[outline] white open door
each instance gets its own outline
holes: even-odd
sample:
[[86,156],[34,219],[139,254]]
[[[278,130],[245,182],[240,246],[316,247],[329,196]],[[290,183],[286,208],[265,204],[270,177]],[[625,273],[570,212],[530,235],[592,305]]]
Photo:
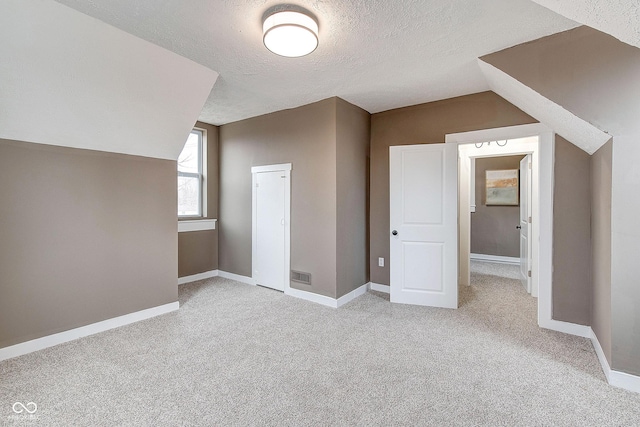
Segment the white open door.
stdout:
[[390,302],[452,308],[458,308],[457,167],[457,146],[453,144],[425,144],[419,145],[390,147],[390,281]]
[[520,163],[520,222],[518,226],[520,233],[520,278],[524,287],[528,293],[532,293],[531,268],[532,267],[531,258],[532,254],[531,249],[531,232],[532,204],[531,199],[532,195],[531,162],[531,154],[524,156]]

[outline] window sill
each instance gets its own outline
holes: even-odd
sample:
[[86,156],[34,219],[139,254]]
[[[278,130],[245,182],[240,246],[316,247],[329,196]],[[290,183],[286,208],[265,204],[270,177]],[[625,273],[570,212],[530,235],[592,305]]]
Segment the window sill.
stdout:
[[216,230],[216,225],[217,219],[200,219],[196,220],[178,220],[178,232],[191,232],[195,231]]

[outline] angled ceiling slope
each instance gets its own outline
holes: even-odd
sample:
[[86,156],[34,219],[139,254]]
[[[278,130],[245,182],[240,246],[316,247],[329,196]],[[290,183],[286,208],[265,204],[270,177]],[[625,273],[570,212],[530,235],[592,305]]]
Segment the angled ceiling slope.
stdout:
[[618,138],[631,135],[637,135],[640,130],[640,102],[640,50],[598,30],[584,26],[480,57],[480,66],[491,88],[496,92],[523,110],[552,127],[560,134],[587,152],[592,153],[611,137]]
[[640,2],[636,1],[588,0],[532,0],[535,2],[561,15],[611,35],[626,43],[640,48]]
[[553,129],[557,133],[589,154],[593,154],[612,137],[611,136],[540,94],[499,69],[479,59],[479,65],[492,90],[499,95],[531,116]]
[[51,0],[42,1],[3,0],[0,4],[0,76],[2,84],[0,100],[0,138],[37,143],[176,160],[217,78],[217,73],[203,66]]

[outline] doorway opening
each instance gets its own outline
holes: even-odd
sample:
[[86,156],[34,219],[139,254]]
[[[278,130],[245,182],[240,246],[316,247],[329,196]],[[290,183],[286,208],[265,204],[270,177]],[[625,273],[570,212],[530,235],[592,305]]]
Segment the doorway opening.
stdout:
[[[533,219],[532,211],[531,172],[531,153],[491,157],[471,157],[470,192],[471,204],[469,208],[471,218],[470,225],[470,261],[497,263],[503,266],[496,266],[496,272],[505,271],[510,277],[515,275],[509,271],[516,269],[517,277],[528,294],[532,294],[531,272],[531,247],[530,230]],[[460,213],[464,213],[462,206]]]
[[[471,259],[517,265],[520,279],[526,291],[534,297],[538,296],[538,281],[532,270],[538,263],[539,248],[534,243],[539,235],[539,197],[538,136],[500,141],[488,141],[481,143],[459,145],[460,161],[459,185],[460,201],[459,211],[460,283],[470,285],[470,272],[466,269]],[[467,164],[469,173],[465,173]]]
[[482,156],[504,155],[516,145],[509,142],[504,147],[496,143],[485,144],[489,141],[510,141],[520,139],[528,140],[531,148],[519,148],[516,153],[532,153],[532,185],[538,185],[532,191],[533,195],[538,194],[538,199],[532,203],[533,217],[539,220],[532,222],[531,238],[532,270],[532,294],[535,289],[538,297],[538,325],[542,327],[575,334],[571,325],[552,320],[552,230],[553,208],[553,175],[554,133],[542,123],[445,135],[447,144],[455,144],[460,148],[458,161],[459,181],[459,207],[465,207],[463,211],[458,211],[459,241],[459,286],[468,286],[470,278],[470,186],[471,158],[468,151],[484,149]]
[[[470,207],[460,206],[460,215],[470,215],[470,248],[469,279],[469,286],[460,285],[461,303],[472,303],[476,308],[482,300],[491,313],[494,307],[502,307],[505,322],[522,322],[521,325],[537,325],[537,289],[533,289],[532,282],[531,236],[534,223],[538,224],[538,219],[533,214],[532,199],[537,199],[537,194],[533,195],[531,189],[533,185],[531,177],[533,166],[532,158],[533,152],[527,151],[522,139],[473,144],[469,153],[471,162],[470,187]],[[487,156],[484,149],[496,143],[507,151],[501,156]],[[537,137],[529,137],[533,142],[537,144]],[[466,185],[461,179],[459,186]],[[459,146],[460,151],[468,147]]]
[[[518,285],[519,280],[529,296],[537,297],[537,282],[532,281],[532,243],[533,225],[539,223],[537,216],[539,210],[532,207],[538,203],[537,184],[532,178],[534,166],[538,177],[538,168],[532,157],[537,157],[539,136],[500,141],[487,141],[482,143],[459,145],[461,163],[471,162],[470,174],[460,173],[459,189],[469,186],[469,204],[463,206],[461,198],[459,217],[468,216],[469,229],[467,235],[458,230],[461,243],[468,234],[469,241],[459,247],[469,247],[472,252],[460,253],[461,264],[469,258],[469,279],[466,284],[485,291],[488,285],[496,299],[514,303],[514,309],[522,314],[527,313],[531,321],[535,321],[535,299],[526,304]],[[488,277],[496,277],[495,282]],[[461,288],[461,293],[467,289]]]

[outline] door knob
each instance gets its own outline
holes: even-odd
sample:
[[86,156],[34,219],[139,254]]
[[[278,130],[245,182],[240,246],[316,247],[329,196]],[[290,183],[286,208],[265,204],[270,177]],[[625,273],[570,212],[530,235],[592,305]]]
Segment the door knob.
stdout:
[[517,228],[515,229],[519,229],[523,228],[519,225],[515,227]]
[[392,236],[393,234],[394,236],[398,234],[397,230],[393,230],[392,232]]

